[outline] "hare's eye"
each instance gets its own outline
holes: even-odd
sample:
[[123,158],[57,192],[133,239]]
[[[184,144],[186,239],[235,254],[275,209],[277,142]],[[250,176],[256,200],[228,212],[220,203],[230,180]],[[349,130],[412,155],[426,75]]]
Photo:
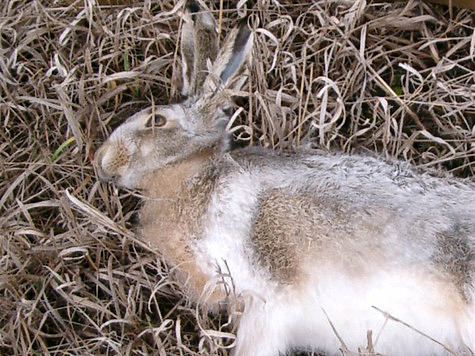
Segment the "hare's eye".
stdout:
[[160,115],[156,115],[152,117],[147,124],[147,127],[152,127],[152,126],[156,127],[160,127],[165,125],[167,123],[167,119],[164,116]]
[[161,115],[156,115],[154,118],[154,125],[160,127],[165,125],[167,121],[165,117]]

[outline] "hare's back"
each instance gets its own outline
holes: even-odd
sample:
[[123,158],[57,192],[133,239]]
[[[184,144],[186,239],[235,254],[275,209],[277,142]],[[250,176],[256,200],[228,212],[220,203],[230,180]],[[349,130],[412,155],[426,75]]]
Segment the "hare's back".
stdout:
[[404,163],[391,164],[378,159],[363,156],[298,154],[292,155],[282,155],[255,149],[247,149],[231,154],[232,161],[241,173],[248,175],[256,197],[256,215],[252,219],[250,241],[256,256],[256,261],[276,279],[288,283],[300,278],[309,265],[331,266],[350,273],[372,274],[376,270],[399,269],[408,266],[417,266],[421,273],[437,274],[451,282],[465,298],[470,298],[474,288],[475,266],[475,188],[471,183],[419,173]]

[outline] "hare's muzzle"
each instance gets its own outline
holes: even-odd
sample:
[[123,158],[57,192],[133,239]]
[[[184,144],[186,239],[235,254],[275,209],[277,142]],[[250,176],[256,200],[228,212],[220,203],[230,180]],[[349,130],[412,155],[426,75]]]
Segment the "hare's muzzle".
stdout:
[[99,179],[103,181],[109,181],[118,179],[120,176],[120,172],[123,172],[129,164],[129,155],[126,149],[118,145],[111,144],[106,142],[97,150],[94,156],[94,165],[96,168],[97,174]]

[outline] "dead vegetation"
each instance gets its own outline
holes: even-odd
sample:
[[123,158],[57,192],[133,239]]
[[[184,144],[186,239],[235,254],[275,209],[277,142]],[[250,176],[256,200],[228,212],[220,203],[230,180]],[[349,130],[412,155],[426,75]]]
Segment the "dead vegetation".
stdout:
[[[0,3],[0,110],[1,114],[0,163],[0,354],[11,355],[226,355],[234,337],[226,315],[209,317],[188,304],[168,277],[168,270],[152,252],[133,236],[139,199],[136,192],[117,190],[111,185],[97,182],[91,163],[94,150],[124,118],[151,102],[162,103],[179,99],[180,63],[177,49],[182,1],[102,1],[100,7],[95,0],[60,1],[14,0]],[[245,143],[286,150],[307,146],[348,152],[363,151],[406,160],[420,167],[451,171],[455,175],[473,179],[475,164],[475,22],[473,10],[454,9],[413,0],[406,3],[374,3],[362,1],[223,1],[206,3],[215,11],[222,37],[245,14],[257,32],[254,58],[250,64],[252,75],[245,90],[252,94],[237,101],[243,108],[233,123],[233,134]]]

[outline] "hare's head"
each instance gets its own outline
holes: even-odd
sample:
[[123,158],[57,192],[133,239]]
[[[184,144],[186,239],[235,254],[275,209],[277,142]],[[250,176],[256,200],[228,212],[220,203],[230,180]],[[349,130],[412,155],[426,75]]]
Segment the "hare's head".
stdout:
[[152,106],[135,114],[118,127],[96,153],[94,161],[100,178],[106,180],[113,180],[119,185],[131,188],[137,187],[145,174],[165,166],[184,160],[198,153],[205,151],[221,150],[226,141],[225,128],[230,116],[232,90],[239,90],[247,77],[239,75],[252,46],[252,34],[246,22],[232,30],[219,52],[215,20],[209,12],[201,11],[197,4],[189,3],[184,14],[181,41],[181,48],[183,79],[182,95],[186,98],[182,103],[162,106]]

